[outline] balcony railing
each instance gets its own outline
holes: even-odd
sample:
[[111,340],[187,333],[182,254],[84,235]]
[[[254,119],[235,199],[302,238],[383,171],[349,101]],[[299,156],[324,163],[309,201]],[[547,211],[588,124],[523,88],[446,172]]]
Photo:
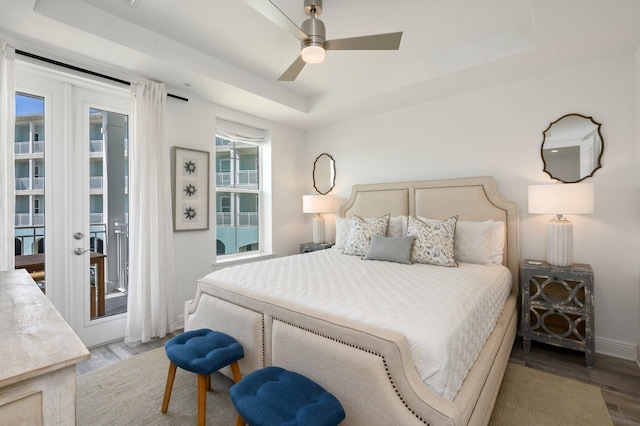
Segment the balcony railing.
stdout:
[[44,141],[15,141],[14,144],[14,154],[44,153]]
[[104,143],[102,139],[98,140],[90,140],[90,152],[93,153],[97,153],[104,152]]
[[31,178],[27,177],[22,177],[24,178],[16,178],[15,181],[15,190],[27,190],[31,189]]
[[242,186],[258,186],[258,170],[240,170],[235,172],[235,179],[231,179],[234,177],[234,173],[228,172],[216,172],[216,187],[227,187],[235,185]]
[[92,224],[99,224],[103,222],[104,213],[90,213],[90,217],[89,215],[91,225]]
[[23,177],[21,178],[15,178],[15,189],[24,191],[25,190],[44,190],[44,177]]
[[44,226],[44,213],[15,213],[15,227],[32,226]]
[[[16,226],[15,231],[15,239],[20,242],[15,245],[20,248],[20,253],[15,253],[25,255],[39,252],[38,248],[39,242],[41,246],[41,250],[45,249],[42,242],[40,242],[45,236],[45,229],[43,224],[35,225],[36,224],[28,226]],[[90,241],[95,241],[100,240],[105,241],[106,229],[106,224],[100,223],[91,224],[90,237]],[[98,250],[101,248],[92,246],[92,250]],[[102,252],[106,252],[103,246],[102,248]]]
[[233,220],[234,213],[228,212],[216,212],[216,226],[225,226],[248,227],[257,227],[259,223],[258,213],[254,212],[240,212],[236,213],[237,220],[234,225]]
[[91,176],[90,179],[90,189],[103,189],[103,176]]

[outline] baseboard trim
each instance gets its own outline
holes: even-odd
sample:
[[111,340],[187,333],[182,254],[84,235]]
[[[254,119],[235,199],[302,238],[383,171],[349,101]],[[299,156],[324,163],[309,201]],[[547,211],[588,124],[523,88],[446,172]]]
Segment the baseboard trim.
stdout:
[[623,342],[610,339],[596,338],[595,340],[596,348],[596,352],[622,359],[634,361],[640,365],[640,346],[629,342]]

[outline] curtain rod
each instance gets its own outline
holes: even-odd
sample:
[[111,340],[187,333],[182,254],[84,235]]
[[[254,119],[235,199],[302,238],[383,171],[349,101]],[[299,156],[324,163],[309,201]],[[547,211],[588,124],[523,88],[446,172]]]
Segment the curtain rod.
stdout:
[[[82,68],[44,57],[20,50],[16,49],[14,53],[21,55],[34,59],[65,68],[80,72],[105,79],[121,84],[129,86],[132,84],[127,81],[113,77],[93,71]],[[189,101],[188,98],[183,97],[167,93],[167,97],[169,97],[187,102]]]

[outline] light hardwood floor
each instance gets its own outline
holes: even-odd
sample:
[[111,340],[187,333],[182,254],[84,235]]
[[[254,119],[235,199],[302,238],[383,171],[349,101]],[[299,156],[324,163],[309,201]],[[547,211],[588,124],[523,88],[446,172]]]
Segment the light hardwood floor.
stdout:
[[[530,353],[524,354],[521,339],[517,338],[510,357],[511,362],[553,374],[566,377],[600,387],[614,426],[640,426],[640,369],[636,363],[596,353],[595,362],[595,367],[591,369],[586,368],[583,353],[553,347],[533,342]],[[165,341],[179,333],[179,331],[162,339],[155,339],[148,343],[142,344],[125,344],[120,341],[92,348],[90,359],[77,364],[77,375],[81,375],[131,357],[146,351],[163,346]]]

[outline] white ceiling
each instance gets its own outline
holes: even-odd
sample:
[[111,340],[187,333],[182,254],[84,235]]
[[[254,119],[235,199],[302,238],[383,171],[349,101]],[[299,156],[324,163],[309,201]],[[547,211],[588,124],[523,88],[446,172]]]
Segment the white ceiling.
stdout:
[[[0,0],[0,35],[18,49],[134,82],[143,77],[165,82],[171,93],[187,97],[197,97],[262,117],[303,129],[354,118],[527,77],[613,50],[638,47],[640,43],[640,0],[325,0],[321,19],[326,25],[328,39],[404,31],[399,51],[329,51],[323,64],[306,66],[295,82],[278,82],[277,78],[299,54],[299,41],[240,0],[136,0],[132,6],[127,0]],[[299,25],[304,19],[303,0],[272,0],[280,9]]]

